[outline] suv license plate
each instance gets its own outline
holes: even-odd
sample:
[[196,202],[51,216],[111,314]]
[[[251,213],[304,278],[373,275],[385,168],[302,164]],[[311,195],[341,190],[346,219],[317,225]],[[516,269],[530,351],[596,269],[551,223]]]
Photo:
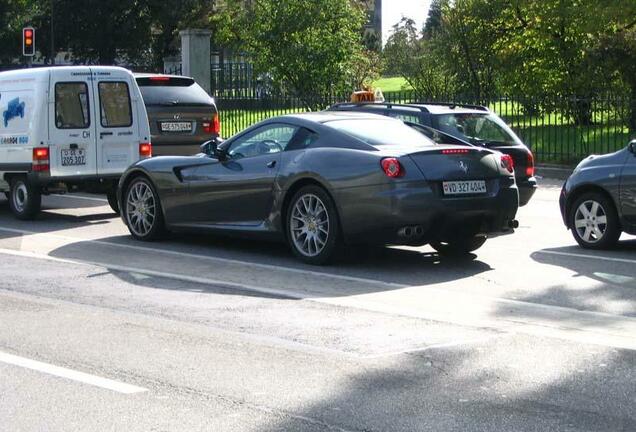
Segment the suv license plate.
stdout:
[[86,165],[86,154],[84,149],[61,149],[61,166],[71,166]]
[[161,130],[164,132],[188,132],[192,131],[192,122],[161,122]]
[[477,194],[482,194],[487,192],[485,180],[470,180],[468,181],[455,181],[443,182],[443,189],[444,195],[454,195]]

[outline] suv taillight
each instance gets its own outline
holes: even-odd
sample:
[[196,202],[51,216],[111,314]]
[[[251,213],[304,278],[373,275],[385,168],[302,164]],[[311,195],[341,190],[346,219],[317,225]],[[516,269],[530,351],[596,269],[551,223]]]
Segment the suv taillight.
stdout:
[[50,167],[49,148],[47,147],[37,147],[33,148],[32,169],[34,172],[38,172],[49,171]]
[[139,146],[139,156],[142,158],[147,158],[152,157],[152,147],[151,143],[140,143]]
[[527,157],[526,177],[533,177],[535,173],[534,157],[531,151],[529,151]]
[[203,122],[202,127],[203,125],[203,129],[206,134],[214,134],[218,136],[220,135],[221,129],[220,119],[218,113],[214,113],[213,116],[212,122]]

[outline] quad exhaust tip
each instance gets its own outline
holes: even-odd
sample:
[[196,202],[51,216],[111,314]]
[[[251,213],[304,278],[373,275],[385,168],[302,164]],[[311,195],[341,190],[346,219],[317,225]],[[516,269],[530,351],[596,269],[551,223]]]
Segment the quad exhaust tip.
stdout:
[[422,226],[407,226],[398,230],[398,236],[402,238],[406,238],[408,239],[420,237],[424,235],[424,230]]

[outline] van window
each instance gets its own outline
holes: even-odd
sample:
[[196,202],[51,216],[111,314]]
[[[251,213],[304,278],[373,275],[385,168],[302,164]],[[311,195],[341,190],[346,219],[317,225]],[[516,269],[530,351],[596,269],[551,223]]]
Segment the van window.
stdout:
[[101,118],[101,125],[104,127],[128,127],[132,125],[132,113],[131,104],[128,86],[127,82],[100,82],[98,87],[99,91]]
[[90,127],[90,116],[88,106],[88,88],[86,83],[82,82],[61,82],[55,84],[55,121],[57,129],[83,129]]

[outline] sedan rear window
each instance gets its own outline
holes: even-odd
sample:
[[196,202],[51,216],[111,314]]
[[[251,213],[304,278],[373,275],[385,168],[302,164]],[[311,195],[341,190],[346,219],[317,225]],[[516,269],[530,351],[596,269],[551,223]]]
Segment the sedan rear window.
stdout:
[[335,120],[326,123],[331,127],[356,138],[368,144],[376,146],[389,145],[405,145],[432,146],[437,144],[419,132],[400,122],[391,120],[373,119],[350,119],[348,120]]
[[140,88],[145,105],[150,106],[171,106],[186,105],[209,106],[213,105],[212,99],[193,79],[189,78],[159,76],[155,77],[143,77],[135,78]]

